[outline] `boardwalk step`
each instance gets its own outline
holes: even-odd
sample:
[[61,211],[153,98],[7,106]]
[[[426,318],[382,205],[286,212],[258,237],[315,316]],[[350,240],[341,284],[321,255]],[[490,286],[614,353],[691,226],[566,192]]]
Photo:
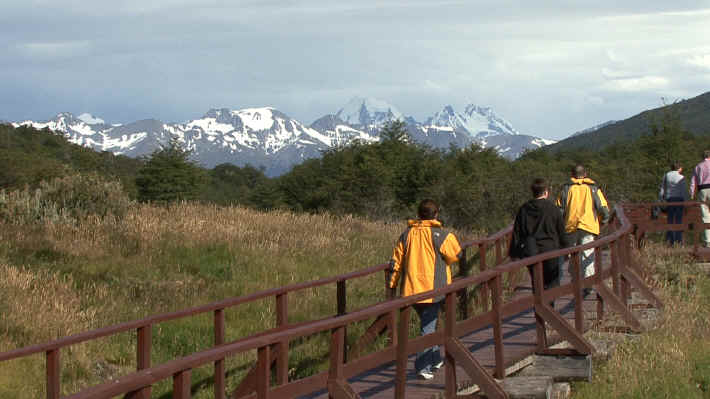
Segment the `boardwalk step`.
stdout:
[[552,393],[551,391],[550,399],[568,399],[571,395],[571,387],[569,383],[554,383],[552,389]]
[[548,399],[551,397],[553,384],[553,379],[548,376],[527,376],[525,377],[507,377],[501,384],[504,391],[508,394],[510,399]]
[[519,374],[521,376],[549,376],[556,382],[584,381],[591,382],[592,365],[591,356],[557,356],[535,355],[531,365],[522,370]]

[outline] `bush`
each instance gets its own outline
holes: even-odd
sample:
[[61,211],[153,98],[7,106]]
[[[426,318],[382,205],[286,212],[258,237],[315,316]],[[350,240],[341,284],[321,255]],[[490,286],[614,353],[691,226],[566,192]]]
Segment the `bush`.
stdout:
[[42,181],[39,188],[31,190],[27,187],[21,190],[10,191],[0,190],[0,220],[15,224],[21,224],[37,222],[79,220],[91,215],[103,218],[109,215],[120,217],[125,214],[132,202],[124,191],[121,184],[116,181],[107,181],[95,173],[69,176],[54,179],[49,182]]

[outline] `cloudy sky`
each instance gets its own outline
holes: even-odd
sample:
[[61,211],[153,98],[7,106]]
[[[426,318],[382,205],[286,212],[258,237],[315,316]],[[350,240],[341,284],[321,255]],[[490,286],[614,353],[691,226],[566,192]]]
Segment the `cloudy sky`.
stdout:
[[581,1],[361,0],[256,1],[138,0],[1,0],[0,19],[0,120],[49,119],[58,112],[91,113],[113,123],[155,118],[168,122],[182,122],[199,117],[210,108],[272,106],[305,123],[341,108],[354,95],[373,97],[388,101],[405,114],[423,120],[449,103],[459,110],[469,103],[491,107],[523,133],[557,139],[607,120],[627,118],[643,110],[710,91],[710,1],[663,0]]

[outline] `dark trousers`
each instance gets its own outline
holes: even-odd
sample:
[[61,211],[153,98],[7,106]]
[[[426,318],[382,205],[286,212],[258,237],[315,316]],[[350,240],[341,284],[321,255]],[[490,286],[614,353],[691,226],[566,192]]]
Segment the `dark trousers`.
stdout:
[[[684,206],[667,206],[666,210],[667,214],[667,224],[682,224]],[[682,231],[667,231],[666,236],[666,240],[672,245],[676,243],[682,243]],[[668,202],[679,202],[683,201],[683,198],[675,197],[668,198]]]
[[[554,258],[543,261],[543,286],[544,290],[558,286],[559,286],[560,282],[560,274],[561,270],[559,256]],[[533,293],[535,293],[534,274],[534,265],[529,265],[528,270],[530,274],[530,278],[532,283]],[[549,306],[554,307],[554,301],[551,301]]]

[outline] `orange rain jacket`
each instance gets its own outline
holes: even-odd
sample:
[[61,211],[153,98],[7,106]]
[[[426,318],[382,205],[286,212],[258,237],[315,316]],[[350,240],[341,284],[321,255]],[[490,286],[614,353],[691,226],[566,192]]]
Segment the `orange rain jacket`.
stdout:
[[[389,283],[389,288],[395,288],[402,275],[401,288],[401,296],[409,296],[442,287],[451,283],[451,273],[450,264],[458,261],[461,251],[460,244],[453,234],[445,232],[441,227],[441,222],[434,220],[409,220],[409,228],[402,233],[395,246],[392,258],[392,273]],[[433,303],[432,298],[421,301],[419,303]]]
[[569,182],[564,185],[555,204],[563,211],[565,223],[566,232],[571,233],[579,229],[597,235],[600,233],[600,227],[598,215],[601,216],[602,223],[606,223],[609,218],[608,202],[601,191],[593,180],[588,178],[571,178]]

